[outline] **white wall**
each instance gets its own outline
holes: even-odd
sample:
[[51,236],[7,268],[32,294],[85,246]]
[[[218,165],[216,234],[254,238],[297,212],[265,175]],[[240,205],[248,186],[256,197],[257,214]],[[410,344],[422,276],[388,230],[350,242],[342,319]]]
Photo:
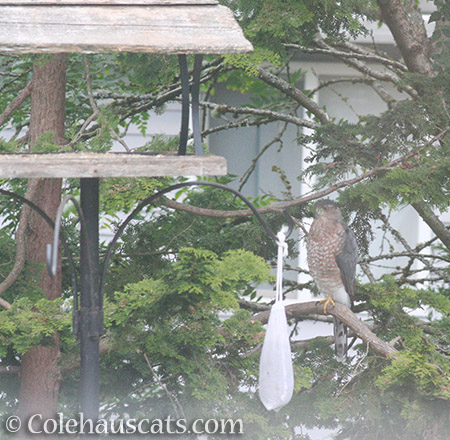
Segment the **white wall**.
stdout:
[[[254,174],[244,188],[244,193],[252,196],[270,192],[280,197],[283,189],[276,173],[272,172],[272,164],[284,169],[294,187],[294,195],[304,194],[309,189],[307,185],[300,185],[296,179],[305,165],[303,161],[308,152],[297,145],[295,129],[290,129],[283,138],[283,149],[278,152],[278,145],[274,145],[263,157]],[[210,151],[227,157],[229,172],[233,174],[242,175],[249,167],[253,158],[269,140],[279,132],[280,124],[273,123],[263,128],[247,127],[219,133],[209,136]],[[379,96],[367,84],[338,83],[329,88],[321,89],[315,98],[319,104],[326,107],[328,113],[335,118],[356,122],[360,116],[371,114],[377,115],[386,110],[386,105]],[[298,61],[291,66],[292,71],[299,68],[307,72],[304,79],[304,88],[311,90],[321,82],[333,78],[351,78],[360,77],[359,73],[342,64],[331,61],[311,61]],[[392,224],[412,246],[431,238],[431,231],[412,208],[406,207],[390,216]],[[373,255],[404,251],[403,247],[395,241],[391,234],[382,232],[381,224],[376,224],[376,236],[368,251]],[[233,105],[240,105],[248,103],[248,98],[236,92],[228,91],[223,85],[218,87],[215,98],[217,102]],[[398,258],[379,262],[371,267],[376,278],[390,272],[393,268],[406,262],[406,258]],[[300,249],[298,265],[306,269],[306,252],[302,243]],[[311,296],[307,291],[298,292],[297,299],[303,301],[310,300]],[[390,84],[383,85],[393,96],[402,97]],[[224,120],[216,120],[211,118],[211,127],[223,124]],[[298,281],[303,282],[309,278],[301,274]],[[274,293],[269,289],[263,293],[271,297]],[[370,67],[381,70],[382,66],[374,65]],[[360,271],[359,276],[365,278]],[[388,246],[393,244],[393,250]]]
[[[275,143],[262,155],[257,167],[241,191],[247,196],[255,196],[265,194],[274,194],[279,197],[285,189],[276,173],[271,169],[275,164],[285,171],[288,178],[293,185],[293,194],[296,196],[300,195],[300,188],[295,178],[300,174],[302,167],[302,148],[297,145],[295,141],[297,130],[290,125],[282,137],[283,146],[280,150],[280,142]],[[243,127],[215,133],[208,136],[209,149],[212,153],[226,157],[230,174],[241,176],[249,169],[255,156],[259,154],[264,148],[280,131],[283,127],[283,123],[275,122],[259,127],[254,126],[248,127]],[[215,102],[235,106],[248,105],[250,98],[235,91],[227,90],[224,84],[217,85],[214,97]],[[215,127],[228,123],[223,119],[218,119],[210,117],[210,127]],[[232,184],[236,189],[240,185],[239,181]],[[231,115],[227,114],[228,119],[234,119]]]

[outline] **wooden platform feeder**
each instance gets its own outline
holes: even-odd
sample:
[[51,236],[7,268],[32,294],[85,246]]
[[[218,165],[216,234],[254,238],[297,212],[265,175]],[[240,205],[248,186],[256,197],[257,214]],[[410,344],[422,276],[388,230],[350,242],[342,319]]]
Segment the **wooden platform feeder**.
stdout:
[[0,0],[0,52],[29,53],[43,52],[50,53],[70,52],[85,53],[120,52],[133,52],[187,54],[207,54],[248,52],[252,50],[252,46],[244,37],[230,10],[214,0],[86,0],[82,1],[62,0],[57,1],[39,0]]
[[[202,54],[242,53],[252,50],[252,46],[244,37],[230,10],[213,0],[86,0],[82,1],[64,0],[0,0],[0,53],[85,53],[134,52],[178,54],[180,62],[184,104],[182,118],[186,143],[187,125],[186,113],[189,109],[189,81],[185,56],[192,53],[195,57],[192,90],[197,92],[197,98],[192,94],[193,115],[196,114],[197,125],[193,124],[195,145],[199,144],[198,103],[198,76],[196,85],[195,69]],[[194,175],[224,175],[226,171],[225,158],[210,156],[189,156],[77,153],[56,154],[0,154],[0,177],[43,177],[77,177],[81,178],[80,203],[83,216],[80,244],[81,251],[80,262],[81,300],[77,316],[80,333],[81,361],[80,401],[85,418],[96,419],[98,415],[99,397],[99,342],[103,323],[101,290],[99,286],[98,227],[99,177],[177,176]]]
[[[231,11],[214,0],[86,0],[82,1],[66,0],[0,0],[0,53],[78,53],[135,52],[177,54],[182,55],[191,54],[240,53],[252,50],[252,46],[245,38]],[[34,158],[27,155],[21,159],[16,155],[0,154],[0,177],[104,177],[210,175],[226,175],[226,159],[212,156],[206,157],[189,156],[177,159],[173,157],[142,155],[128,158],[92,153],[88,156],[62,153],[58,156],[51,155]],[[189,107],[187,103],[183,107],[185,132],[187,132]],[[28,164],[34,163],[35,170],[31,172]],[[196,148],[201,141],[195,134]],[[188,79],[184,85],[189,89]],[[186,145],[187,135],[183,137]],[[117,166],[120,161],[124,167]]]

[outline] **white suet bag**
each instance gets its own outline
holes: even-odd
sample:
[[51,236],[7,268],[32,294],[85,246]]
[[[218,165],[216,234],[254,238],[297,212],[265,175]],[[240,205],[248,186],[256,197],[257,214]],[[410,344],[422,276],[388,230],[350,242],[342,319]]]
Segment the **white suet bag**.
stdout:
[[283,259],[287,256],[287,246],[285,233],[281,230],[277,235],[278,243],[276,299],[271,309],[262,350],[260,361],[259,376],[259,396],[266,409],[277,411],[287,404],[288,404],[292,397],[294,385],[293,369],[289,337],[289,331],[282,294]]

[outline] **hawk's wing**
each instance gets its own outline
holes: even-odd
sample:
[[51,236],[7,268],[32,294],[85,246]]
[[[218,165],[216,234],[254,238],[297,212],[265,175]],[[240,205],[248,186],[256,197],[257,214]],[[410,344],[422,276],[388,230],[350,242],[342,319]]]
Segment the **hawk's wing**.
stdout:
[[343,245],[340,252],[335,255],[335,259],[340,271],[342,281],[346,290],[353,304],[353,300],[355,288],[355,282],[356,266],[358,258],[358,251],[356,239],[354,234],[344,222],[339,222],[343,229],[342,232],[344,240]]

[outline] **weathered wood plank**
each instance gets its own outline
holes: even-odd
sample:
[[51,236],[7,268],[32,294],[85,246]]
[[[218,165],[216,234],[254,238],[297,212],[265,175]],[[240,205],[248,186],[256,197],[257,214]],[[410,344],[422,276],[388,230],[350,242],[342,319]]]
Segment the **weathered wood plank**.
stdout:
[[204,176],[225,175],[227,171],[226,160],[219,156],[185,156],[106,153],[65,153],[55,154],[0,154],[0,178],[74,178],[97,177],[121,177],[182,176]]
[[81,52],[85,53],[116,52],[202,53],[226,53],[247,52],[253,49],[251,44],[247,41],[229,9],[222,5],[153,6],[0,6],[0,51],[9,52]]

